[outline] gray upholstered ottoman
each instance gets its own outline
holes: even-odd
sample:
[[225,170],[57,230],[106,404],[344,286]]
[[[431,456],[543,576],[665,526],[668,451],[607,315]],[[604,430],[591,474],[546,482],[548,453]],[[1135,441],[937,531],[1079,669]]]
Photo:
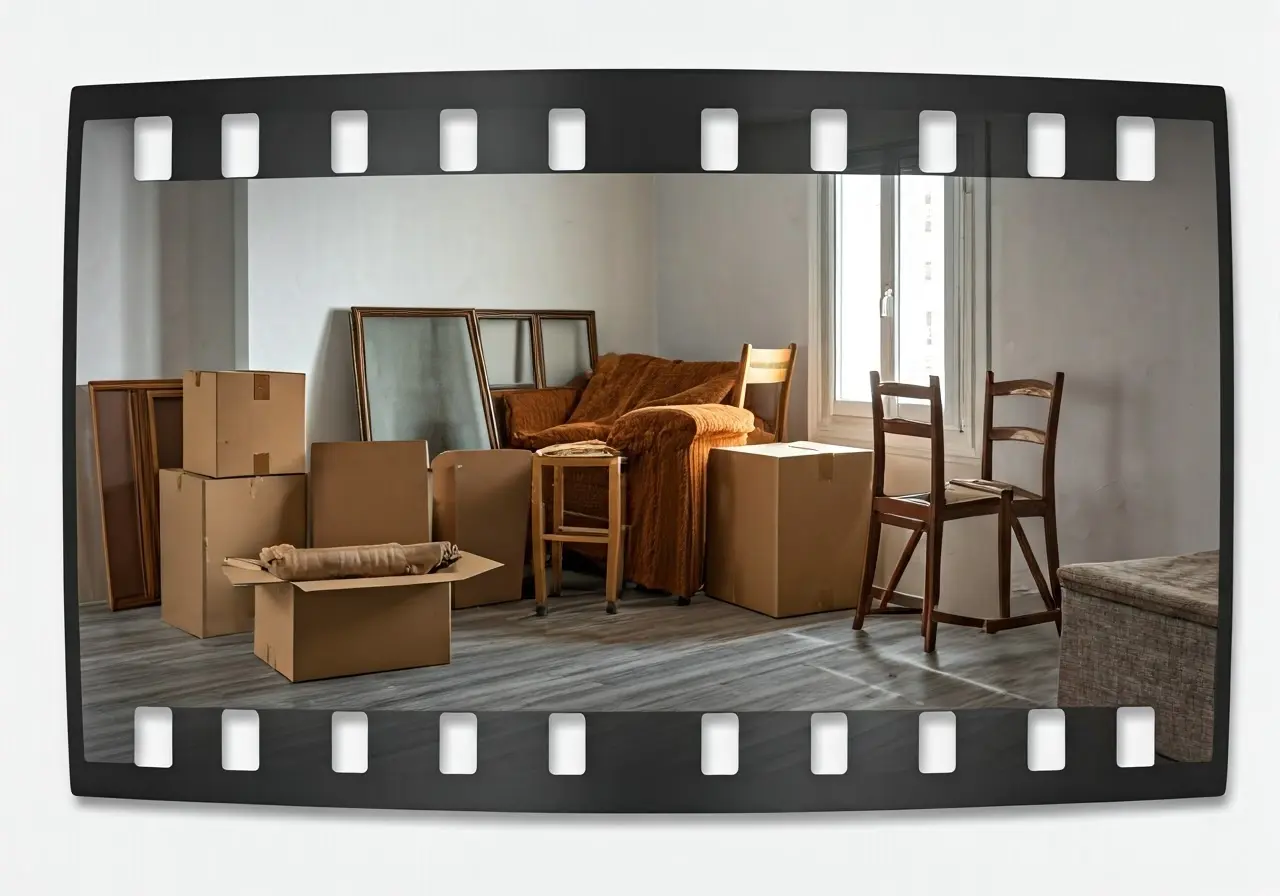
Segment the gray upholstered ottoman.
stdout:
[[1060,570],[1063,594],[1058,706],[1152,706],[1155,713],[1155,750],[1164,757],[1181,761],[1211,760],[1219,579],[1217,550],[1181,556],[1066,566]]

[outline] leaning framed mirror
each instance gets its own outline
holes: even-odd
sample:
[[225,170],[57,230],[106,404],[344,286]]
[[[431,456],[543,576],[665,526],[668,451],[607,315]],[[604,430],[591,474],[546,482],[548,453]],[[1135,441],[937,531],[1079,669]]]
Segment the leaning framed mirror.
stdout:
[[543,385],[550,387],[567,385],[583,374],[594,370],[598,357],[595,315],[593,311],[542,311],[536,313],[538,343],[542,361]]
[[497,436],[477,316],[473,309],[437,309],[352,307],[351,312],[352,351],[362,440],[371,441],[427,441],[431,458],[447,450],[496,448]]

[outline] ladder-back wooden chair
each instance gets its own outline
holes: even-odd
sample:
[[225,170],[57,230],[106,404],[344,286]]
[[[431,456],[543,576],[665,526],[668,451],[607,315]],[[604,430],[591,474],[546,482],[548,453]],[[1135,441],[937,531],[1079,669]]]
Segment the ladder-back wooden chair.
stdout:
[[791,343],[786,349],[758,349],[749,344],[743,345],[737,380],[732,397],[732,404],[739,408],[746,408],[747,386],[779,384],[774,420],[770,424],[771,442],[786,441],[789,399],[797,349],[796,343]]
[[[995,381],[993,373],[988,371],[986,375],[980,480],[955,479],[951,485],[998,494],[1009,490],[1012,494],[1008,526],[1001,529],[1001,560],[1000,607],[1002,618],[1009,616],[1010,562],[1010,529],[1015,537],[1042,599],[1049,609],[1061,608],[1060,564],[1056,517],[1055,463],[1058,431],[1065,374],[1057,371],[1053,382],[1030,379]],[[1000,441],[1029,443],[1042,446],[1040,493],[993,479],[993,452],[995,443]],[[994,398],[1016,396],[1036,398],[1049,402],[1046,424],[1043,429],[1026,426],[995,426],[993,420]],[[1040,517],[1044,528],[1048,583],[1041,571],[1021,523],[1021,519]],[[1053,619],[1060,632],[1061,621],[1059,616]]]
[[[1010,532],[1015,530],[1015,505],[1026,501],[1029,493],[990,479],[990,448],[984,447],[983,480],[947,482],[945,471],[945,437],[940,380],[934,375],[927,386],[880,381],[877,371],[871,373],[873,436],[873,475],[872,516],[868,533],[863,582],[852,628],[861,629],[867,615],[887,613],[920,613],[925,653],[935,651],[938,622],[976,627],[988,633],[1034,624],[1061,621],[1055,596],[1041,588],[1046,610],[1013,617],[1009,611],[1010,571]],[[940,597],[943,533],[947,521],[987,515],[998,516],[1000,576],[1000,617],[980,618],[937,610]],[[886,434],[926,439],[930,442],[929,491],[892,497],[885,493]],[[877,606],[872,608],[872,595],[882,529],[886,525],[907,529],[911,532]],[[925,588],[918,608],[895,591],[922,537],[926,539]],[[918,399],[929,404],[929,423],[884,415],[884,398]],[[988,422],[984,424],[985,445],[1008,435]],[[986,418],[990,421],[990,374]],[[1040,581],[1038,569],[1032,564],[1032,575]],[[1025,544],[1025,535],[1019,535],[1020,544]],[[1051,425],[1056,435],[1056,416]]]

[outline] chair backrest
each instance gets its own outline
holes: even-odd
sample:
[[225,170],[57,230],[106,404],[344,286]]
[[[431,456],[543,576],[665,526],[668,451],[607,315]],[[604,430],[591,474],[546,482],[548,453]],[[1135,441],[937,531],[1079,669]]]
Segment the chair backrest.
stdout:
[[[986,378],[981,473],[983,479],[993,479],[993,444],[998,441],[1018,441],[1042,445],[1042,471],[1041,496],[1052,500],[1054,489],[1054,469],[1057,436],[1065,374],[1057,371],[1053,382],[1031,379],[996,381],[992,371],[987,371]],[[993,426],[993,407],[995,397],[1019,396],[1043,399],[1049,402],[1047,421],[1043,429],[1024,426]]]
[[760,349],[748,344],[743,345],[737,380],[731,402],[737,407],[744,408],[746,400],[746,387],[754,385],[779,384],[779,389],[774,417],[771,426],[775,442],[785,440],[788,415],[789,397],[794,369],[797,346],[793,342],[785,349]]
[[[930,376],[928,386],[893,382],[881,382],[878,371],[870,371],[873,432],[873,496],[885,497],[884,485],[886,452],[885,447],[885,435],[890,434],[928,439],[930,443],[930,495],[941,496],[945,488],[945,436],[942,397],[939,376]],[[899,416],[885,417],[884,402],[885,397],[914,399],[927,402],[929,406],[928,423]]]

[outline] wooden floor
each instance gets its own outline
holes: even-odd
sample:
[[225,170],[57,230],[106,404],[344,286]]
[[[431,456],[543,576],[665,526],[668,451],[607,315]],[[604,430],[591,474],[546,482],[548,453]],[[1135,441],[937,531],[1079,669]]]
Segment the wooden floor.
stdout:
[[[132,762],[133,711],[136,706],[352,709],[614,711],[843,711],[859,709],[943,709],[1053,706],[1056,698],[1058,637],[1050,624],[988,636],[968,627],[940,626],[936,655],[923,654],[918,617],[872,617],[862,632],[851,631],[851,610],[779,621],[699,595],[690,606],[678,607],[670,597],[627,592],[611,617],[598,590],[551,599],[547,617],[535,617],[532,600],[454,612],[451,665],[293,685],[253,655],[251,633],[201,640],[163,624],[157,607],[112,613],[99,603],[81,609],[81,657],[87,760]],[[596,589],[593,580],[576,578],[579,588]]]

